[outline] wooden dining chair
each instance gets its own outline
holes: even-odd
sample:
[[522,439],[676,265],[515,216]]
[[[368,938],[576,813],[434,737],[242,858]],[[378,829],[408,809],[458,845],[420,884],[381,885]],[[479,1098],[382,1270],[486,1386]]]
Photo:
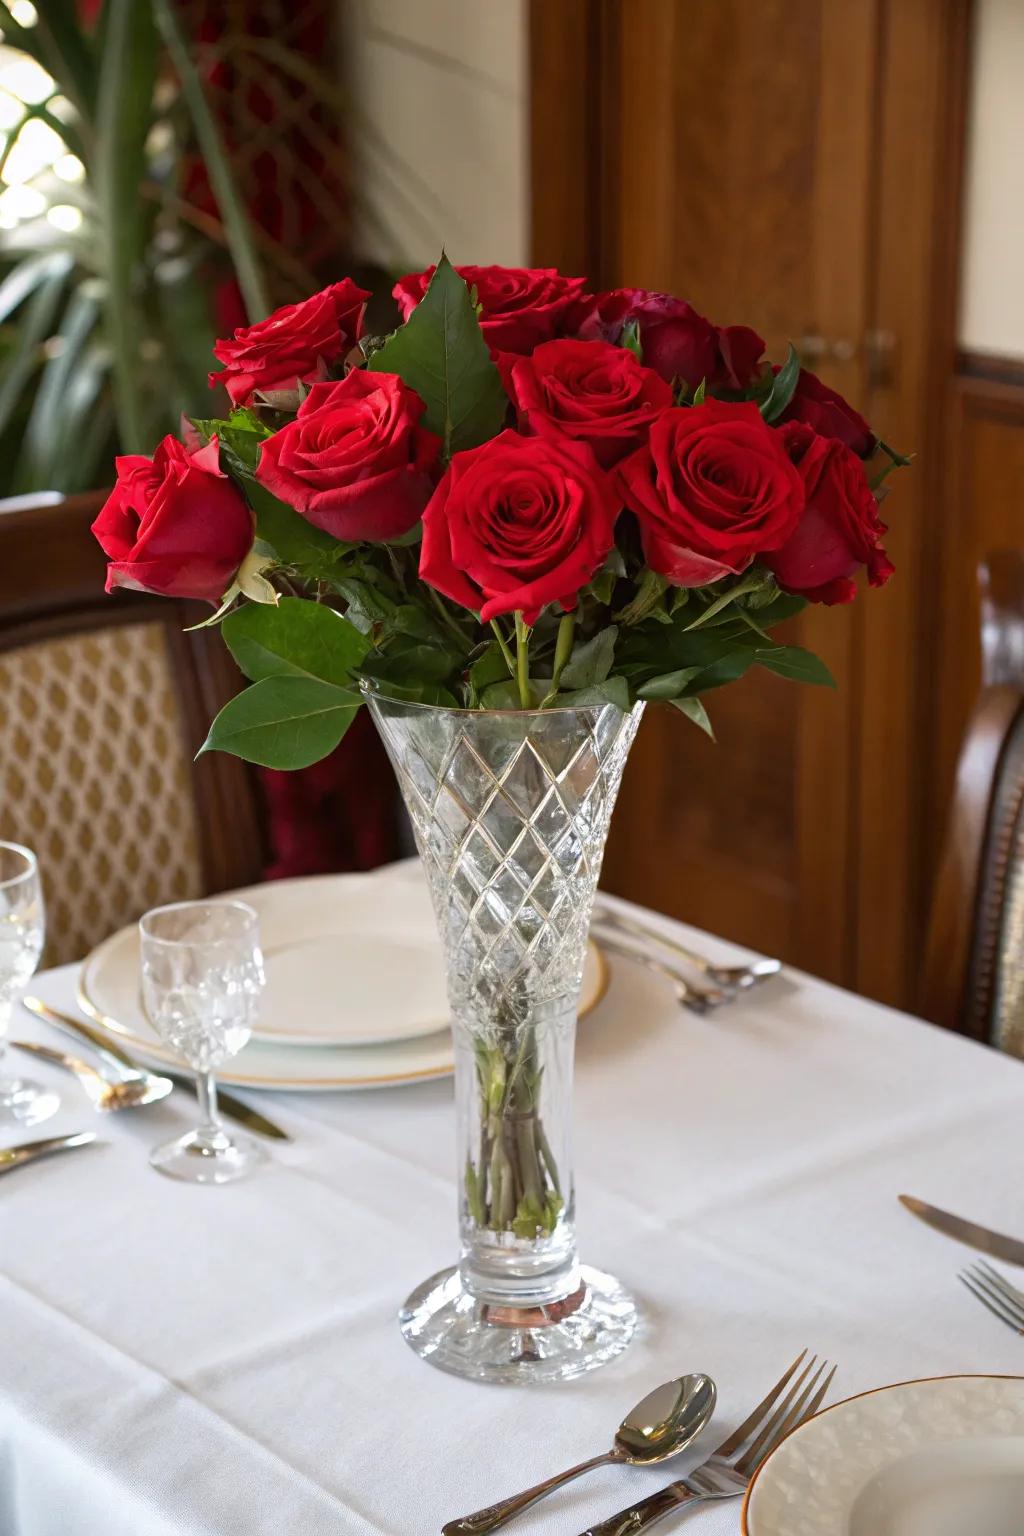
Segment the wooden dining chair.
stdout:
[[0,504],[0,838],[27,843],[39,857],[47,904],[47,964],[78,959],[103,938],[154,905],[256,882],[264,864],[264,847],[258,785],[246,764],[218,753],[194,760],[213,715],[239,688],[240,677],[215,630],[183,631],[210,612],[209,607],[130,592],[104,593],[105,560],[89,529],[104,495],[63,498],[27,497]]
[[949,824],[933,900],[924,967],[920,1010],[926,1018],[966,1033],[1024,1058],[1024,551],[1002,551],[981,566],[983,688],[962,745]]

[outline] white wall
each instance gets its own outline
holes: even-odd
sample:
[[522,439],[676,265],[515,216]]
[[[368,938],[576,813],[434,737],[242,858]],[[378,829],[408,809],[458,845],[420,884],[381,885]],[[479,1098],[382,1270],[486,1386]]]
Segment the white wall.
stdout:
[[526,0],[340,0],[346,93],[351,106],[355,255],[390,269],[417,270],[435,260],[443,244],[454,262],[519,265],[529,260]]
[[964,263],[959,332],[960,345],[969,350],[1024,359],[1024,0],[977,0],[975,47],[968,140]]

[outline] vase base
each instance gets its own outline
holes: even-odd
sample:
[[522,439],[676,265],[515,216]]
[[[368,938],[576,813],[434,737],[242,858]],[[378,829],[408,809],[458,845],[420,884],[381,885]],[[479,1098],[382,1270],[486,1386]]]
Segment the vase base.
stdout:
[[415,1290],[398,1313],[401,1330],[409,1346],[423,1359],[446,1372],[474,1380],[522,1384],[570,1379],[602,1366],[622,1352],[633,1338],[638,1314],[633,1298],[612,1276],[583,1265],[579,1294],[547,1308],[512,1309],[482,1302],[464,1287],[457,1266],[436,1274]]

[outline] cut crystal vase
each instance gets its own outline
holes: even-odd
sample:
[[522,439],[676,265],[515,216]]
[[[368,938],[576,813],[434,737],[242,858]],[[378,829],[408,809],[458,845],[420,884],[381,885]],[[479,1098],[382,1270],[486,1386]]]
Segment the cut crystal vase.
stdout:
[[556,1380],[576,1376],[609,1360],[627,1346],[636,1325],[636,1304],[615,1278],[577,1262],[570,1124],[576,1015],[592,905],[613,806],[643,706],[625,714],[612,705],[514,712],[447,709],[369,696],[369,707],[396,771],[428,880],[445,956],[454,1041],[461,1260],[414,1290],[399,1315],[404,1338],[422,1357],[455,1374],[494,1381]]

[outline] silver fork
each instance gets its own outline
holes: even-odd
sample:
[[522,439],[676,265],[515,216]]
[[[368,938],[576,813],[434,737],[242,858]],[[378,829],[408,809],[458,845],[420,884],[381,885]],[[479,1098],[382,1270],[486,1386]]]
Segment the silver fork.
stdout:
[[598,898],[593,919],[595,927],[614,928],[621,933],[675,954],[703,974],[712,985],[729,990],[745,990],[781,973],[781,962],[775,958],[762,957],[746,963],[732,966],[717,964],[658,929],[608,906]]
[[1024,1336],[1024,1293],[1013,1286],[987,1262],[981,1260],[968,1267],[957,1276],[966,1287],[985,1307],[1019,1335]]
[[[758,1467],[786,1435],[816,1413],[829,1390],[836,1368],[803,1351],[747,1419],[727,1438],[707,1460],[684,1477],[588,1529],[580,1536],[635,1536],[675,1510],[695,1502],[736,1497],[744,1493]],[[788,1386],[790,1390],[777,1402]]]

